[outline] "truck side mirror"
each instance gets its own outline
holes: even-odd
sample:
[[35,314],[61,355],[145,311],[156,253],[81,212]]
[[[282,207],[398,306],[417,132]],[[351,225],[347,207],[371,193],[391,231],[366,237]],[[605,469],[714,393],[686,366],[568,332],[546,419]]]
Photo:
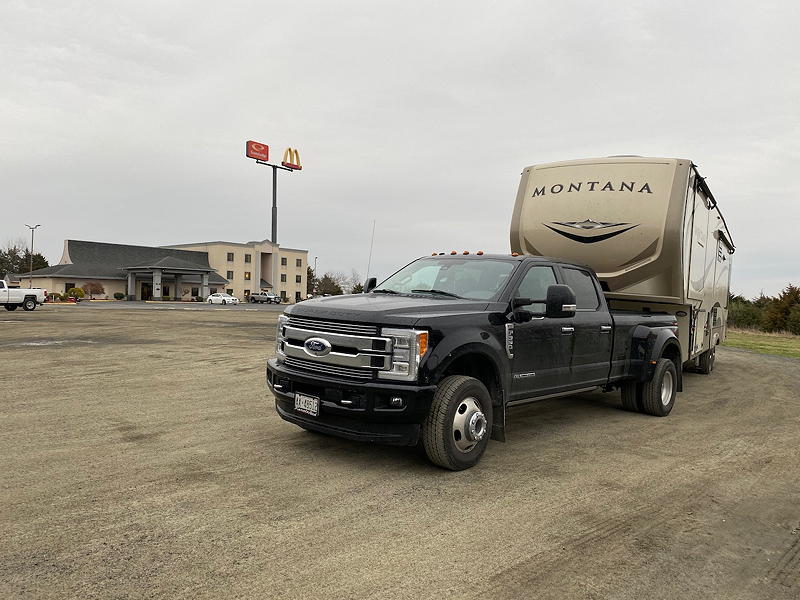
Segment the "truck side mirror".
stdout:
[[363,293],[368,293],[375,289],[377,285],[377,279],[374,277],[370,277],[366,282],[364,288]]
[[546,307],[545,317],[550,318],[566,318],[574,316],[576,311],[576,297],[574,292],[569,285],[555,284],[549,286],[547,290]]

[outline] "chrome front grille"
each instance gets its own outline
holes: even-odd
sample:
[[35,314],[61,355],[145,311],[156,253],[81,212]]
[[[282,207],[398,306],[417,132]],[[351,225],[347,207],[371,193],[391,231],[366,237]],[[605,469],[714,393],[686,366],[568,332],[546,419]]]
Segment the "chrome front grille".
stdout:
[[343,323],[338,322],[321,320],[314,318],[302,317],[289,315],[288,325],[300,328],[323,332],[360,335],[375,336],[379,335],[379,327],[374,325]]
[[[283,355],[285,364],[294,368],[326,375],[361,380],[370,380],[375,378],[378,371],[389,371],[392,367],[392,337],[381,337],[377,326],[335,322],[290,316],[286,324],[282,326],[279,339],[279,353]],[[311,347],[306,344],[311,341],[315,342]]]
[[371,370],[355,368],[350,368],[288,357],[284,357],[284,366],[302,371],[317,373],[337,377],[341,377],[364,381],[373,379],[375,372]]

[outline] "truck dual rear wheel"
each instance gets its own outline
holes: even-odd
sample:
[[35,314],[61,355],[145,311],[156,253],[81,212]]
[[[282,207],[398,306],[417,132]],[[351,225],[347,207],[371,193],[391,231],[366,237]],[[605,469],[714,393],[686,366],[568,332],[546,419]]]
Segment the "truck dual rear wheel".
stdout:
[[37,304],[35,300],[31,298],[26,298],[23,302],[22,306],[25,311],[32,311],[36,308]]
[[642,384],[635,381],[625,381],[621,387],[621,393],[622,405],[625,410],[636,412],[642,412],[641,402],[642,390]]
[[472,467],[479,461],[488,443],[492,424],[492,407],[491,398],[485,386],[477,379],[459,375],[445,377],[437,388],[428,416],[422,425],[422,441],[428,458],[434,463],[444,468],[456,471]]
[[662,358],[656,363],[652,379],[642,385],[641,404],[642,412],[655,416],[667,416],[671,411],[674,405],[677,391],[678,377],[675,365],[670,359]]

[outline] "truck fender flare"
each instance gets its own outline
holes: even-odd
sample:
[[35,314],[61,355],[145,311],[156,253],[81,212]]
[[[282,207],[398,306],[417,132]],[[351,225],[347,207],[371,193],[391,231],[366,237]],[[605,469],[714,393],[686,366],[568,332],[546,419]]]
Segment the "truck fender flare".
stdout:
[[444,347],[438,345],[426,364],[427,368],[435,374],[431,378],[431,382],[435,384],[439,382],[453,363],[466,356],[473,355],[485,361],[491,366],[499,394],[492,394],[493,404],[493,422],[491,438],[500,441],[505,441],[505,427],[506,405],[508,398],[507,383],[510,379],[508,365],[499,358],[504,351],[493,338],[483,339],[479,342],[465,339],[468,336],[453,336],[461,339],[452,341]]
[[[641,364],[638,380],[643,381],[649,381],[653,375],[657,361],[663,357],[667,357],[674,361],[678,378],[677,385],[677,391],[682,391],[683,373],[681,362],[681,351],[680,342],[675,332],[671,329],[666,327],[652,328],[640,326],[634,330],[634,349],[639,349],[640,355],[631,357],[633,365]],[[644,330],[648,333],[637,339],[637,333],[644,334]]]

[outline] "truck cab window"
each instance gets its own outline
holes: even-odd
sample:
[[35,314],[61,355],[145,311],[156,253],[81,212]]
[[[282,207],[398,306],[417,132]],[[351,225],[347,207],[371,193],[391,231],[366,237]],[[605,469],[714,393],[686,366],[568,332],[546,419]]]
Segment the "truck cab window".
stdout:
[[[518,289],[517,296],[535,299],[545,299],[547,294],[547,289],[549,286],[557,283],[552,267],[542,266],[534,266],[528,270],[520,284]],[[544,312],[546,307],[544,303],[534,303],[525,309],[532,312]]]
[[600,305],[599,298],[591,275],[587,272],[582,270],[571,268],[563,268],[565,283],[571,287],[576,296],[577,309],[596,310]]

